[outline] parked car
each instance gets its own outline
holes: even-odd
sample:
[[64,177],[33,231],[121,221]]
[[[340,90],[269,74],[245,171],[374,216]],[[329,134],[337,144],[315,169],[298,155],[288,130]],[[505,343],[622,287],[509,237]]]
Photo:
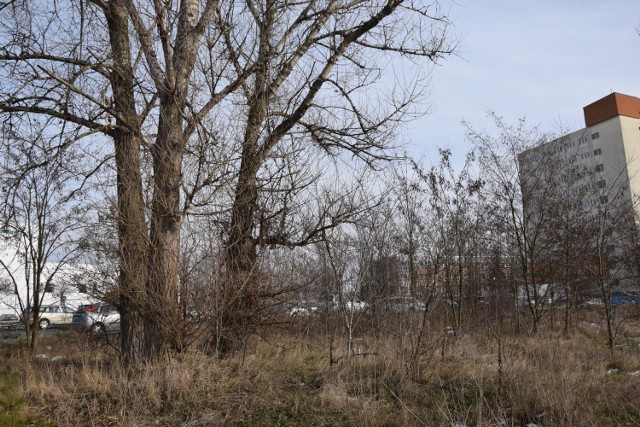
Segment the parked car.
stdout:
[[[40,329],[46,329],[51,326],[67,326],[71,324],[72,318],[74,311],[72,308],[58,305],[50,305],[46,306],[41,306],[39,310],[39,315],[37,324]],[[25,317],[31,322],[34,314],[32,309],[28,309]]]
[[345,307],[347,311],[362,311],[368,308],[368,304],[366,302],[356,299],[358,298],[354,298],[352,299],[348,299],[345,303]]
[[0,314],[0,328],[7,328],[5,329],[16,328],[23,323],[18,315],[14,313],[10,313],[6,314]]
[[640,303],[640,296],[629,292],[615,291],[611,293],[610,300],[611,304],[615,305],[630,304],[636,304]]
[[73,328],[79,331],[88,332],[95,334],[102,333],[118,332],[120,329],[120,314],[115,307],[109,304],[101,303],[93,303],[95,304],[81,305],[73,315],[71,324]]
[[287,311],[290,316],[301,315],[310,315],[318,310],[317,304],[305,301],[299,301]]
[[[317,304],[319,312],[333,312],[341,308],[340,300],[340,296],[337,294],[327,294],[329,295],[322,296]],[[360,311],[365,310],[368,306],[368,304],[356,298],[353,298],[347,295],[343,296],[344,309],[348,311]]]

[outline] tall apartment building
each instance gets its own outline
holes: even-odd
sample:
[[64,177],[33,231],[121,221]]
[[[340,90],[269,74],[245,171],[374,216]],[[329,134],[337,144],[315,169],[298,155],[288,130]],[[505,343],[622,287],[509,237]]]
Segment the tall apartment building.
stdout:
[[[521,187],[523,195],[523,205],[531,226],[544,225],[544,221],[552,221],[554,215],[564,215],[566,220],[585,225],[595,224],[586,234],[591,233],[604,223],[603,219],[617,226],[626,224],[625,231],[638,226],[640,188],[640,98],[617,93],[613,93],[583,108],[586,128],[576,131],[521,153],[519,157]],[[633,232],[618,232],[608,245],[610,251],[629,252],[636,249],[637,229]],[[576,227],[577,232],[588,229]],[[552,229],[543,233],[553,233]]]
[[607,202],[605,198],[615,193],[626,203],[634,203],[640,195],[640,98],[617,93],[613,93],[583,108],[586,127],[526,151],[519,156],[523,194],[543,177],[548,178],[545,182],[549,184],[553,183],[562,188],[558,196],[566,198],[581,194],[582,205],[575,208],[588,216],[595,213],[598,204]]
[[590,143],[586,144],[588,149],[592,149],[593,157],[588,157],[590,164],[603,182],[600,184],[605,188],[610,185],[621,189],[626,203],[634,203],[640,194],[640,99],[638,98],[617,93],[613,93],[585,107],[584,112],[586,128],[584,132]]

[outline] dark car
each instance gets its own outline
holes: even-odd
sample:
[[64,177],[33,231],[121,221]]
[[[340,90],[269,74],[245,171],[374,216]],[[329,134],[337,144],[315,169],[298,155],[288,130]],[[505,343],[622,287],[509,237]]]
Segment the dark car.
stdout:
[[94,303],[80,306],[73,315],[71,324],[73,328],[79,331],[94,333],[103,333],[118,332],[120,329],[120,315],[116,308],[110,304],[100,303]]
[[636,304],[640,303],[640,296],[627,292],[615,291],[611,293],[610,300],[611,304],[615,305],[630,304]]
[[20,318],[17,314],[13,313],[10,313],[6,314],[1,314],[0,317],[0,328],[16,328],[22,325],[21,319]]

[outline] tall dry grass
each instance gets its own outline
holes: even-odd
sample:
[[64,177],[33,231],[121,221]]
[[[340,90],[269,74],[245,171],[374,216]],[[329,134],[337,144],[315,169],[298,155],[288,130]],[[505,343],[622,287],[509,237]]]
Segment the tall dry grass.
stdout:
[[544,426],[607,426],[640,425],[640,331],[633,322],[620,330],[620,346],[610,352],[597,324],[585,318],[568,338],[557,332],[546,330],[533,337],[484,327],[452,337],[443,322],[431,321],[417,349],[413,318],[390,320],[370,334],[360,334],[352,348],[353,357],[347,357],[349,345],[337,322],[330,327],[316,320],[305,319],[306,325],[252,339],[243,353],[224,360],[193,350],[160,364],[123,370],[114,350],[73,334],[52,337],[43,344],[47,359],[37,359],[14,347],[4,347],[5,364],[21,374],[21,392],[27,403],[22,410],[62,426],[209,426],[213,425],[288,426],[441,426],[454,425],[481,426],[522,426],[532,423]]

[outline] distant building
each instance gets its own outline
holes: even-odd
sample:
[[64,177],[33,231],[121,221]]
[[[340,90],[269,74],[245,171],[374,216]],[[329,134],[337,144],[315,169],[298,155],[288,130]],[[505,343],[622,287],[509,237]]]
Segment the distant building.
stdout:
[[[43,283],[41,297],[42,306],[53,305],[59,305],[76,309],[79,305],[94,302],[95,298],[91,296],[96,294],[96,282],[90,276],[91,268],[86,266],[82,268],[68,264],[62,266],[54,262],[50,262],[45,265],[42,277],[49,283]],[[0,314],[11,313],[21,313],[21,300],[23,306],[30,305],[29,299],[32,301],[31,290],[28,284],[24,262],[12,241],[3,237],[0,232]]]
[[636,232],[620,231],[609,246],[612,253],[628,253],[635,250],[637,237],[638,199],[640,195],[640,98],[617,93],[613,93],[583,108],[586,128],[576,131],[528,150],[519,155],[520,177],[525,213],[531,227],[550,221],[554,213],[564,215],[566,220],[585,225],[584,229],[586,237],[604,223],[603,219],[629,230],[636,224]]
[[604,198],[614,193],[619,195],[628,203],[634,203],[640,194],[640,98],[617,93],[613,93],[583,108],[586,127],[524,152],[519,156],[523,194],[527,194],[530,186],[538,181],[542,174],[547,173],[556,181],[546,180],[547,183],[553,182],[561,189],[558,195],[562,198],[581,195],[582,205],[576,206],[576,210],[585,215],[597,213],[597,205],[609,202]]

